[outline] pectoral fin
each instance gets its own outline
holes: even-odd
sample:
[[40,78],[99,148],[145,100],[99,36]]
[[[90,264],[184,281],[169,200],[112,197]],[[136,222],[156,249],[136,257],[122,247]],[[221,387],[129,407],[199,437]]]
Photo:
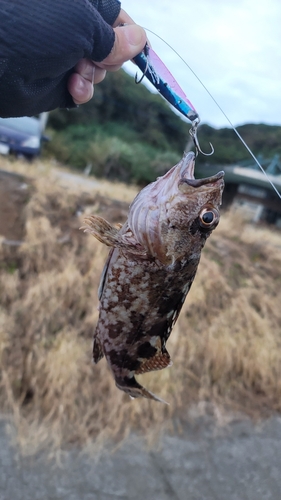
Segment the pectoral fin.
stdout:
[[128,230],[120,234],[120,229],[123,227],[119,224],[115,228],[111,224],[101,217],[94,215],[93,216],[87,217],[84,221],[85,225],[80,228],[85,231],[84,232],[92,234],[96,239],[107,246],[116,247],[126,251],[134,255],[145,256],[147,255],[147,250],[141,245],[137,241],[132,234],[131,230],[128,227],[128,225],[123,226]]
[[103,218],[95,215],[93,216],[87,217],[84,221],[86,225],[79,228],[91,234],[97,239],[101,242],[108,246],[114,247],[118,245],[119,240],[118,235],[120,228],[120,226],[117,228],[114,227]]

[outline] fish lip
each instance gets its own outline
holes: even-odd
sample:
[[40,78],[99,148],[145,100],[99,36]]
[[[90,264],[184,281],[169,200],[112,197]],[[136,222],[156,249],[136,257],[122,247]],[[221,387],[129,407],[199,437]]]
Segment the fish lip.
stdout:
[[181,163],[180,174],[180,183],[184,182],[185,183],[193,187],[201,187],[201,186],[213,183],[223,178],[225,174],[223,170],[214,175],[206,178],[200,179],[195,179],[194,174],[196,155],[192,152],[188,152],[183,158]]
[[183,182],[195,188],[214,183],[223,178],[225,174],[225,171],[221,171],[216,174],[212,176],[206,178],[200,179],[182,177],[180,182]]
[[195,161],[196,157],[194,152],[189,152],[184,155],[180,163],[180,178],[183,179],[188,179],[193,180],[194,178]]

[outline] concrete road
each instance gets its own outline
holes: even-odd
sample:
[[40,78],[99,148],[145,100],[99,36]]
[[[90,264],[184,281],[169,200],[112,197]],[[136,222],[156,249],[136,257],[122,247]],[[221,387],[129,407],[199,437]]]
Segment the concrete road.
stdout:
[[61,467],[47,461],[47,457],[44,453],[37,457],[29,458],[18,457],[6,434],[4,421],[0,426],[0,500],[7,500],[178,500],[281,500],[281,419],[276,417],[257,427],[247,420],[234,423],[225,428],[219,428],[208,419],[199,419],[190,424],[182,436],[164,436],[160,449],[146,450],[141,441],[135,437],[127,440],[114,454],[104,452],[97,462],[76,450],[68,452]]

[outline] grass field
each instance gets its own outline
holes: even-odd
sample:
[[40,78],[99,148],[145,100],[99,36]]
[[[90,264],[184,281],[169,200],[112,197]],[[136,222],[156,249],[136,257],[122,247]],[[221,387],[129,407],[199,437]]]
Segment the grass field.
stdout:
[[[2,412],[13,411],[20,442],[31,450],[50,442],[57,446],[69,443],[101,443],[110,438],[118,441],[135,429],[149,440],[163,429],[174,430],[184,424],[191,406],[198,402],[209,402],[227,411],[245,411],[254,416],[263,416],[281,410],[281,313],[280,298],[281,276],[281,234],[278,230],[248,223],[238,211],[223,213],[220,224],[206,244],[196,278],[167,346],[173,361],[171,368],[139,377],[147,388],[169,402],[169,406],[142,399],[132,401],[116,388],[104,359],[96,367],[91,363],[92,336],[98,316],[97,289],[107,250],[93,238],[79,230],[85,214],[98,213],[112,222],[124,222],[128,203],[138,191],[133,187],[102,182],[96,187],[60,179],[51,164],[38,162],[33,165],[1,159],[0,168],[29,177],[16,182],[9,190],[1,177],[0,226],[0,355],[1,360],[0,403]],[[13,240],[24,243],[13,246]]]

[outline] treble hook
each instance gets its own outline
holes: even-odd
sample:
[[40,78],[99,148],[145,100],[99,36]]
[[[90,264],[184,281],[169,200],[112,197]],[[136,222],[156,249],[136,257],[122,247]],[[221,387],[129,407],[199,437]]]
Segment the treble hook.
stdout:
[[143,73],[140,79],[138,81],[137,74],[136,72],[135,79],[135,83],[137,84],[141,83],[146,74],[149,67],[149,60],[148,56],[149,52],[149,46],[147,42],[146,43],[141,53],[139,54],[133,59],[137,65],[142,71],[143,66],[144,68]]
[[[136,72],[135,77],[135,82],[136,84],[140,84],[145,76],[146,70],[147,72],[147,66],[146,68],[140,79],[138,81],[138,76]],[[147,65],[148,67],[148,62]]]
[[148,65],[149,65],[148,59],[146,59],[146,66],[142,75],[140,79],[138,81],[137,74],[136,72],[135,78],[135,82],[136,84],[140,84],[145,76],[146,76],[146,73],[148,69]]
[[190,134],[193,139],[194,145],[195,145],[196,155],[197,156],[199,152],[204,155],[207,156],[211,156],[214,152],[214,148],[212,144],[213,143],[209,143],[211,148],[211,152],[209,153],[207,153],[203,152],[199,144],[197,133],[198,126],[200,122],[199,118],[198,118],[193,121],[191,129],[189,131]]

